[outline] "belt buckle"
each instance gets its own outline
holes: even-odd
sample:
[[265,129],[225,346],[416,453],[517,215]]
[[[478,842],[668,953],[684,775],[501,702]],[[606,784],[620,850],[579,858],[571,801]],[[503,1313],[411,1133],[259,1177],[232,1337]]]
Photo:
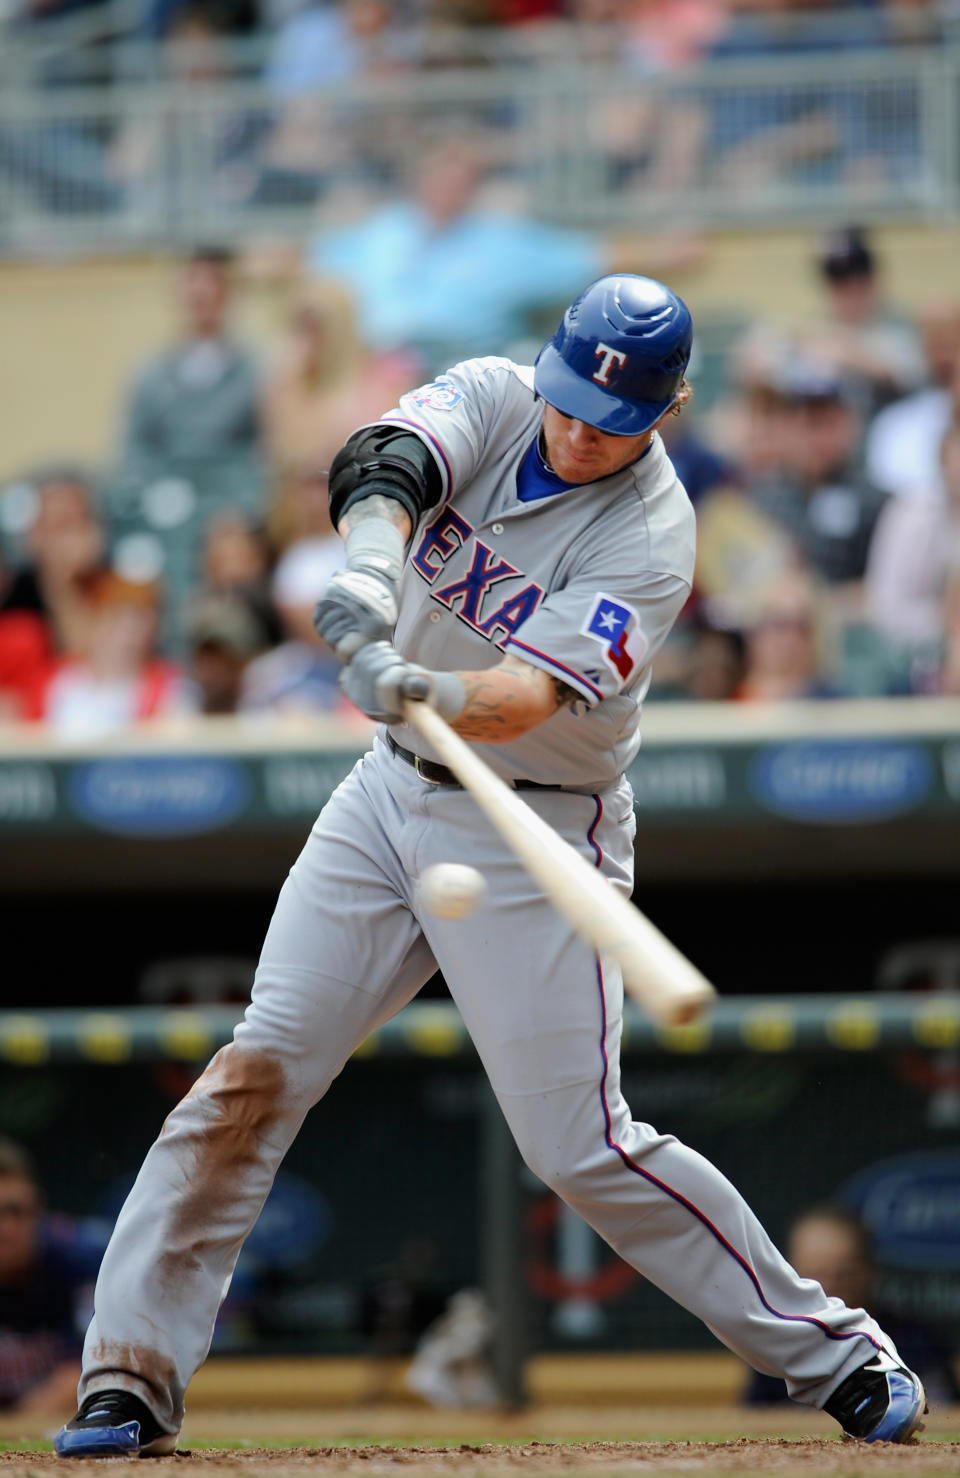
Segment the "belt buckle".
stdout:
[[422,759],[419,755],[415,755],[414,764],[415,772],[423,781],[432,785],[439,786],[442,782],[425,773],[422,768]]

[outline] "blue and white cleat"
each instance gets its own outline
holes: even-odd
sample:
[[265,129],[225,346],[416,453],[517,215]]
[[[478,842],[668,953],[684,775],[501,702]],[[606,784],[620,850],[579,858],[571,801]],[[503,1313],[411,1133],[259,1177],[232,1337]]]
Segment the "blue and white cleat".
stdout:
[[94,1393],[87,1397],[76,1414],[54,1437],[54,1450],[60,1457],[160,1456],[175,1452],[178,1435],[164,1432],[145,1404],[133,1394],[124,1390],[113,1389]]
[[879,1442],[906,1443],[923,1427],[922,1418],[927,1409],[927,1401],[923,1385],[917,1376],[883,1352],[846,1378],[827,1400],[824,1407],[840,1424],[846,1436],[871,1443]]

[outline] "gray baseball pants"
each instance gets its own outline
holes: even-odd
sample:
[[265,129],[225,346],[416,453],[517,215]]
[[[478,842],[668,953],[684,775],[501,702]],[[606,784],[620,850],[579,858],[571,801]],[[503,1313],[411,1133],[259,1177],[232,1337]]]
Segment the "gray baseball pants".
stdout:
[[[368,1034],[407,1004],[439,965],[527,1164],[630,1264],[704,1322],[723,1343],[758,1370],[783,1377],[794,1400],[818,1407],[846,1375],[891,1343],[864,1310],[847,1308],[789,1267],[733,1185],[698,1152],[632,1117],[618,1085],[623,986],[618,973],[580,940],[503,846],[467,792],[428,784],[378,739],[325,806],[278,897],[244,1020],[163,1125],[119,1217],[101,1267],[84,1353],[80,1395],[120,1386],[141,1395],[166,1431],[179,1430],[188,1382],[203,1360],[244,1239],[257,1219],[278,1167],[306,1115]],[[527,791],[523,799],[626,894],[631,890],[634,827],[630,788],[623,781],[597,794]],[[427,865],[466,860],[484,872],[489,901],[470,918],[456,922],[416,916],[415,884]]]

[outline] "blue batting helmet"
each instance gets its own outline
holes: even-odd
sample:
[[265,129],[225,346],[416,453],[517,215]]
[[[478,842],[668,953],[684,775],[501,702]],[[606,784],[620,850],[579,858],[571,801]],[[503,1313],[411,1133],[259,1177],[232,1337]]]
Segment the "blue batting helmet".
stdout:
[[668,288],[651,278],[625,273],[605,276],[592,283],[566,311],[556,332],[537,357],[533,384],[538,395],[564,414],[594,426],[609,434],[632,436],[648,431],[675,401],[692,349],[692,319],[684,302]]

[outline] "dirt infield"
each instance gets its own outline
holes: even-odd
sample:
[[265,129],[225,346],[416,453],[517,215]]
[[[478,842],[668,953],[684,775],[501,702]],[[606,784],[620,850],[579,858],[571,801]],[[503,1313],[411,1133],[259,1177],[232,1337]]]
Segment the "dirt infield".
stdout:
[[960,1473],[960,1409],[932,1413],[920,1441],[907,1447],[859,1444],[838,1440],[833,1422],[816,1412],[661,1409],[530,1408],[522,1413],[470,1413],[387,1406],[374,1409],[205,1411],[188,1420],[177,1456],[151,1460],[146,1471],[139,1460],[61,1461],[38,1434],[17,1434],[13,1417],[0,1423],[0,1439],[10,1450],[0,1452],[0,1478],[192,1478],[300,1478],[312,1471],[348,1478],[388,1473],[410,1478],[523,1478],[574,1477],[613,1478],[622,1474],[744,1474],[754,1478],[867,1478],[880,1474],[920,1478],[956,1478]]
[[[873,1474],[907,1475],[911,1478],[942,1478],[960,1473],[960,1443],[921,1442],[909,1448],[883,1444],[872,1447],[829,1439],[790,1440],[741,1438],[731,1442],[650,1442],[490,1444],[435,1448],[374,1446],[279,1449],[259,1448],[242,1452],[219,1450],[186,1450],[171,1458],[150,1461],[149,1478],[228,1478],[252,1478],[263,1473],[272,1478],[296,1478],[317,1470],[347,1478],[370,1474],[401,1473],[407,1478],[431,1475],[513,1475],[594,1475],[598,1478],[623,1474],[727,1474],[776,1475],[781,1478],[812,1474],[842,1478],[869,1478]],[[64,1462],[49,1452],[0,1453],[0,1474],[5,1478],[37,1478],[70,1473],[79,1478],[144,1478],[143,1462],[114,1459]]]

